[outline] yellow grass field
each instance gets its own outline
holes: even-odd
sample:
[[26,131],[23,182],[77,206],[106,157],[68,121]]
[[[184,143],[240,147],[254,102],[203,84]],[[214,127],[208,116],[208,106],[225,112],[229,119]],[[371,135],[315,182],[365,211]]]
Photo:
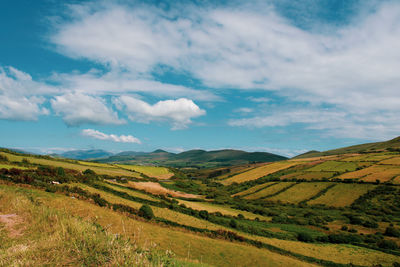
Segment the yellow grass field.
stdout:
[[[214,230],[223,229],[224,227],[212,223],[208,221],[199,219],[194,217],[171,210],[166,208],[162,208],[150,205],[153,211],[155,216],[179,223],[185,225],[205,229]],[[105,192],[82,184],[74,184],[74,185],[82,188],[92,193],[98,193],[102,197],[111,203],[116,204],[124,204],[132,207],[136,209],[140,209],[143,204],[116,196],[110,193]]]
[[[153,201],[161,201],[159,198],[153,197],[147,194],[129,189],[130,188],[126,188],[124,184],[120,184],[109,181],[111,184],[105,184],[109,187],[115,190],[116,190],[127,193],[128,194],[132,196]],[[118,186],[112,185],[112,184],[116,184],[124,186],[124,188],[122,188]]]
[[244,199],[257,199],[262,198],[275,193],[294,184],[293,182],[282,182],[278,183],[256,193],[245,196]]
[[276,201],[278,201],[290,203],[298,203],[304,200],[306,200],[310,198],[315,195],[322,190],[331,185],[331,183],[318,182],[312,183],[306,182],[304,183],[300,183],[277,195],[269,198],[267,198],[267,200]]
[[190,194],[172,190],[162,187],[159,183],[151,182],[133,182],[129,181],[127,185],[127,186],[141,190],[143,190],[149,193],[159,195],[168,195],[168,194],[174,197],[193,198],[199,198],[200,196],[198,195]]
[[327,206],[338,207],[342,207],[349,206],[357,199],[362,195],[375,188],[375,185],[365,184],[351,184],[338,183],[334,187],[329,189],[325,194],[315,199],[309,201],[306,203],[310,205],[323,204]]
[[[42,191],[34,190],[29,189],[29,195],[39,200],[42,204],[53,208],[60,209],[73,215],[81,217],[86,220],[100,224],[112,233],[117,233],[127,237],[131,237],[131,241],[139,245],[144,248],[152,248],[173,251],[178,258],[191,260],[208,264],[215,266],[268,266],[317,266],[290,257],[271,252],[265,249],[256,248],[252,246],[221,240],[208,238],[204,236],[191,233],[170,227],[163,227],[159,225],[135,220],[114,211],[96,206],[88,202],[76,199],[72,199],[62,195],[56,194],[49,194]],[[7,193],[14,193],[15,189],[0,185],[0,195]],[[6,212],[12,212],[12,209]],[[1,207],[0,211],[4,211]]]
[[179,204],[183,204],[187,207],[189,207],[196,210],[206,210],[210,213],[219,212],[225,215],[236,216],[241,213],[245,218],[252,219],[258,218],[262,220],[270,221],[271,218],[245,211],[239,210],[234,209],[229,207],[205,202],[198,202],[182,200],[178,199]]
[[294,241],[260,237],[255,237],[253,238],[262,242],[285,249],[292,252],[298,253],[302,255],[308,256],[343,264],[350,264],[350,263],[363,266],[371,266],[381,264],[384,266],[390,266],[399,260],[398,256],[388,254],[378,251],[370,249],[357,247],[352,245],[340,244],[341,245],[327,244],[314,244]]
[[381,182],[389,181],[395,177],[400,175],[400,167],[388,165],[373,165],[375,166],[367,167],[367,168],[352,172],[346,173],[344,174],[339,176],[340,179],[359,179],[368,182],[376,182],[374,181],[378,180]]
[[231,196],[242,196],[254,193],[254,192],[259,190],[263,188],[272,184],[276,183],[278,182],[268,182],[266,183],[257,185],[250,188],[246,190],[240,192],[233,195]]
[[282,161],[284,162],[279,162],[268,164],[265,165],[234,176],[220,182],[223,184],[226,185],[232,184],[234,182],[241,183],[252,180],[255,180],[262,177],[287,168],[300,164],[300,162],[296,162]]
[[394,157],[392,158],[381,161],[380,160],[380,164],[396,165],[399,165],[400,167],[400,157]]
[[105,167],[89,166],[58,160],[52,160],[34,157],[24,156],[19,156],[4,152],[0,152],[0,154],[7,156],[10,161],[21,162],[25,158],[31,163],[51,166],[56,167],[62,167],[67,169],[71,169],[79,171],[83,171],[89,168],[96,172],[98,174],[103,174],[113,176],[124,176],[140,178],[140,175],[137,173],[123,169],[112,167]]
[[377,180],[378,180],[383,183],[387,181],[391,181],[393,179],[398,176],[400,176],[400,167],[385,166],[377,166],[377,170],[379,167],[379,171],[372,173],[366,176],[361,179],[363,181],[370,182],[374,182]]
[[168,179],[175,175],[172,172],[171,173],[169,169],[164,167],[148,166],[131,165],[127,165],[119,164],[120,165],[115,165],[117,166],[124,169],[131,170],[137,172],[142,173],[150,177],[156,178],[159,179]]
[[294,173],[283,176],[280,178],[283,180],[297,178],[295,179],[300,179],[311,180],[315,179],[316,180],[320,180],[326,178],[328,179],[334,176],[335,172],[301,172],[297,173]]

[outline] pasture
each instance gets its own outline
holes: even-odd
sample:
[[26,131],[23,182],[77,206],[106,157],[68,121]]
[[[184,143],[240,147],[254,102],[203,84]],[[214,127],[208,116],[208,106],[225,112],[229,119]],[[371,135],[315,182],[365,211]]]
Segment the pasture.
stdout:
[[140,173],[142,173],[147,176],[159,179],[168,179],[175,175],[169,169],[164,167],[149,166],[133,165],[129,165],[119,164],[115,166],[117,166],[121,168],[133,171]]
[[315,172],[342,172],[355,171],[359,166],[357,163],[353,162],[349,162],[331,161],[326,161],[311,168],[306,171]]
[[309,199],[317,194],[322,190],[326,188],[331,185],[331,183],[317,182],[313,183],[306,182],[304,183],[300,183],[279,194],[272,197],[265,199],[272,201],[280,201],[286,203],[294,203],[296,204],[302,201]]
[[377,186],[368,184],[351,184],[337,183],[334,187],[329,189],[326,193],[315,199],[311,200],[306,203],[309,205],[315,205],[320,204],[328,206],[337,207],[344,207],[349,206],[357,199],[361,196],[365,194],[370,190],[374,189]]
[[244,197],[244,199],[250,199],[248,200],[263,198],[276,193],[289,187],[293,185],[295,183],[291,182],[280,182],[266,188],[262,190],[252,194],[250,194]]
[[56,159],[47,159],[38,157],[30,156],[15,155],[10,153],[0,152],[0,154],[4,155],[12,162],[22,162],[23,159],[27,159],[30,163],[43,165],[57,167],[61,167],[74,170],[80,171],[84,171],[89,168],[94,171],[98,174],[101,174],[113,176],[123,176],[140,178],[140,174],[135,172],[119,168],[116,168],[112,166],[108,167],[109,165],[105,164],[107,167],[102,167],[90,165],[83,165],[76,163],[71,162],[73,161],[68,161]]
[[239,174],[231,177],[225,180],[221,181],[222,184],[227,185],[231,184],[235,182],[237,183],[241,183],[252,180],[255,180],[262,177],[293,166],[300,164],[299,162],[292,162],[285,161],[281,162],[277,162],[264,165]]
[[268,182],[266,183],[260,184],[252,187],[246,190],[240,192],[233,195],[231,196],[243,196],[251,194],[261,190],[266,187],[270,186],[278,182]]

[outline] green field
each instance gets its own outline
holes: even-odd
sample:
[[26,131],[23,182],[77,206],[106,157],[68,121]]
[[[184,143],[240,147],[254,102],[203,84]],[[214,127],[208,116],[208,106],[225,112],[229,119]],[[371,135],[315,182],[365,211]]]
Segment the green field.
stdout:
[[135,177],[140,178],[140,174],[120,168],[116,168],[110,165],[105,165],[108,167],[101,167],[90,165],[83,165],[66,161],[54,159],[46,159],[37,157],[29,156],[16,155],[4,152],[0,152],[0,154],[5,156],[12,162],[22,162],[23,159],[27,159],[30,163],[50,166],[57,167],[61,167],[74,170],[80,171],[84,171],[89,168],[94,171],[98,174],[103,174],[113,176],[122,176]]
[[311,205],[322,204],[327,206],[338,207],[342,207],[349,206],[357,199],[362,195],[363,195],[377,186],[373,185],[345,184],[336,184],[334,187],[329,189],[326,193],[319,197],[315,199],[308,201],[307,204]]
[[300,183],[277,195],[269,198],[267,198],[267,200],[276,201],[278,201],[290,203],[298,203],[302,201],[306,200],[312,197],[330,185],[330,183],[310,183],[306,182],[308,183]]
[[326,161],[311,168],[307,171],[314,172],[319,172],[323,171],[332,172],[342,172],[355,171],[359,166],[357,163],[353,162],[348,162],[330,161]]
[[275,182],[268,182],[266,183],[265,183],[252,187],[248,189],[235,194],[232,196],[243,196],[252,194],[256,192],[256,191],[260,191],[264,188],[271,185],[277,183]]
[[167,179],[171,178],[174,174],[167,168],[164,167],[148,166],[131,165],[127,165],[119,164],[120,165],[115,165],[117,166],[124,169],[131,170],[136,172],[145,174],[147,176],[159,179]]
[[244,197],[246,199],[256,199],[263,198],[276,193],[294,184],[295,183],[289,182],[281,182],[268,187],[268,188],[262,190],[252,194],[250,194]]
[[227,185],[231,184],[235,182],[238,183],[242,183],[247,181],[254,180],[272,173],[300,164],[301,163],[295,162],[291,162],[285,161],[283,162],[278,162],[264,165],[239,174],[222,181],[221,182],[222,184]]
[[7,169],[11,169],[13,168],[25,170],[25,169],[29,169],[29,168],[22,166],[10,164],[0,164],[0,169],[4,169],[3,168]]

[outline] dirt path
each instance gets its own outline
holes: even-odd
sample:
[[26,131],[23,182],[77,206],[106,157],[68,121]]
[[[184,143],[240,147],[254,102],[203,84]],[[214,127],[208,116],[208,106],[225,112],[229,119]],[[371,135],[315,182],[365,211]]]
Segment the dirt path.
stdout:
[[16,214],[3,214],[5,215],[0,215],[0,223],[1,223],[5,224],[5,228],[8,230],[10,238],[11,237],[17,237],[22,235],[22,229],[17,229],[16,226],[21,222],[21,218]]

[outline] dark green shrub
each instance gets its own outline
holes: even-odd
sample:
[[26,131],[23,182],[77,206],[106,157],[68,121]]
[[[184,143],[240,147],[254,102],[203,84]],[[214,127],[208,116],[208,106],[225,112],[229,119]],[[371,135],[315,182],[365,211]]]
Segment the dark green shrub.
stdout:
[[154,214],[150,206],[149,206],[145,204],[144,205],[143,204],[139,210],[138,215],[144,218],[149,220],[153,218],[154,218]]
[[400,237],[400,230],[390,226],[386,228],[384,235],[394,237]]
[[237,220],[231,219],[229,223],[230,227],[235,228],[237,228],[238,225],[236,221]]
[[314,240],[314,239],[310,234],[305,232],[302,232],[298,234],[297,238],[299,241],[306,242],[313,242]]
[[348,227],[344,225],[344,226],[341,227],[342,232],[343,231],[347,231],[348,229]]
[[395,250],[396,249],[398,249],[398,246],[394,241],[390,240],[383,240],[379,242],[377,243],[379,244],[377,244],[379,248]]
[[87,169],[82,173],[85,175],[95,175],[96,174],[93,170],[89,169]]
[[209,218],[209,214],[208,211],[204,210],[202,210],[199,212],[199,216],[203,219],[207,219],[206,220]]

